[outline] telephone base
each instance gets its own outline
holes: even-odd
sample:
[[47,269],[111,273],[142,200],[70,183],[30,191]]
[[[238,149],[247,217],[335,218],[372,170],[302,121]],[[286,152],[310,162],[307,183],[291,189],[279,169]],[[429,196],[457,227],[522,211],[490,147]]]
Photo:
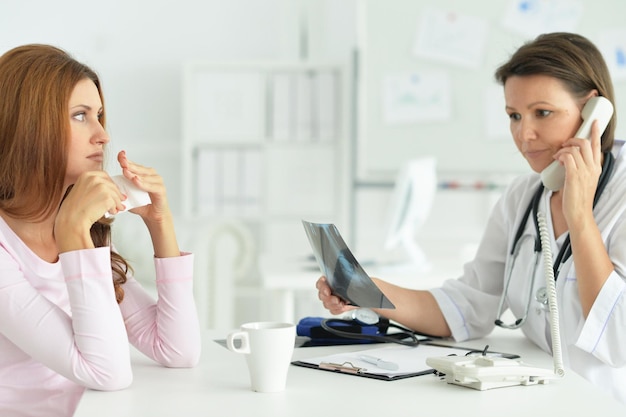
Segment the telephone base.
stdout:
[[553,371],[524,364],[521,360],[486,356],[451,356],[427,358],[426,363],[437,371],[445,375],[445,379],[447,383],[464,386],[478,390],[487,390],[497,388],[521,385],[547,384],[552,379],[556,379],[557,375]]

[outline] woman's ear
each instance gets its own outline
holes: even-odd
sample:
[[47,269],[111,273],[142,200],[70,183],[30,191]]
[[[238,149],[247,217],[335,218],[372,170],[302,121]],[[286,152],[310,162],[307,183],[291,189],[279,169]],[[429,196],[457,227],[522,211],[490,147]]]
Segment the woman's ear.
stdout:
[[579,105],[580,103],[580,108],[582,109],[586,103],[587,103],[590,98],[599,96],[599,93],[597,89],[592,89],[589,93],[580,100]]

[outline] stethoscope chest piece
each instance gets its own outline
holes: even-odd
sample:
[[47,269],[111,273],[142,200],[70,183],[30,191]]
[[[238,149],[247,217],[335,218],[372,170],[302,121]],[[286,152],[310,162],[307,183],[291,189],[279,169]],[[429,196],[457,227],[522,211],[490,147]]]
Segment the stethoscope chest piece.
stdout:
[[536,301],[542,304],[546,304],[548,303],[548,299],[547,288],[545,287],[540,287],[536,292],[535,297]]

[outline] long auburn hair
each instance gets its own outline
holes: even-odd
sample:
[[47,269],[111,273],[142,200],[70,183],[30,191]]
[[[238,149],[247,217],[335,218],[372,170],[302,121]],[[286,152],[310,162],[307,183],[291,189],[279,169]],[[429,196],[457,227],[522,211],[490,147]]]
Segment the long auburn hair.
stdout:
[[[104,100],[99,78],[93,70],[73,58],[63,50],[50,45],[32,44],[14,48],[0,57],[0,208],[13,218],[37,221],[53,215],[58,209],[59,203],[70,190],[64,188],[70,133],[68,103],[74,88],[79,81],[89,79],[95,83],[104,107]],[[113,282],[118,303],[123,299],[123,285],[130,267],[125,259],[111,249],[111,262]],[[111,246],[111,221],[103,219],[93,225],[90,232],[95,247]],[[99,122],[105,127],[105,115],[104,110]]]

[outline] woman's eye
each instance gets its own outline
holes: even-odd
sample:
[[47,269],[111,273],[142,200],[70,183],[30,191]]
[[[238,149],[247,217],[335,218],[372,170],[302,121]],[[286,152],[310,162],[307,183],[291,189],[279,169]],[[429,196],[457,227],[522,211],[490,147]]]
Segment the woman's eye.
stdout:
[[72,116],[75,120],[82,122],[85,121],[86,116],[84,112],[79,112],[81,113],[77,113]]
[[519,113],[511,113],[510,112],[509,117],[512,121],[517,121],[521,119],[521,117]]
[[539,117],[545,117],[549,116],[552,112],[549,110],[537,110],[537,112],[536,112]]

